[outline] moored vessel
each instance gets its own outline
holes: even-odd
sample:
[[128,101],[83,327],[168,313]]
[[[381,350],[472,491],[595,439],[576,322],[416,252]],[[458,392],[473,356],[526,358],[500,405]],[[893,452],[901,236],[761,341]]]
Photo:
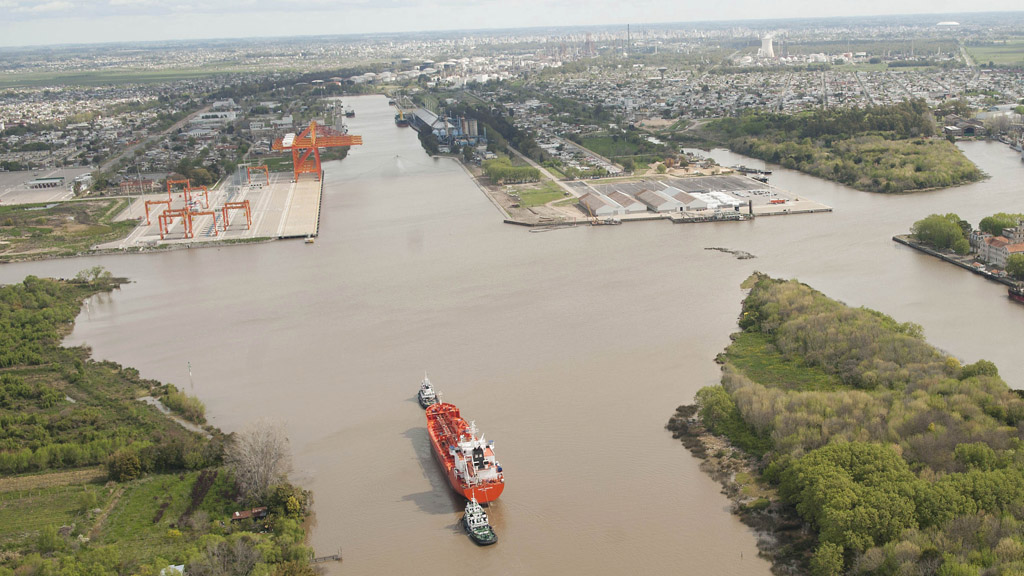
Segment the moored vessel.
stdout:
[[436,394],[429,379],[425,374],[418,393],[417,396],[420,404],[424,409],[436,403],[437,403]]
[[464,528],[475,543],[482,546],[493,544],[497,542],[497,537],[489,523],[487,515],[482,506],[478,503],[476,499],[470,499],[467,503],[465,509],[465,513],[462,520]]
[[1008,287],[1008,296],[1013,300],[1019,302],[1024,303],[1024,285],[1017,283]]
[[465,498],[482,503],[494,501],[500,496],[504,488],[503,470],[494,453],[493,442],[487,442],[481,434],[478,438],[475,423],[468,423],[461,417],[459,409],[451,403],[438,402],[426,408],[427,427],[435,457],[444,470],[454,491]]

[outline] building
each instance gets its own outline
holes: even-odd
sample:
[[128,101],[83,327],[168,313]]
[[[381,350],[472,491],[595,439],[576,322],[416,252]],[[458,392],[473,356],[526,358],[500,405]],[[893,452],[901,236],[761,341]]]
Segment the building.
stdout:
[[64,186],[65,182],[65,177],[53,177],[51,178],[37,178],[26,183],[26,187],[33,189],[55,188]]
[[622,207],[626,214],[639,213],[647,212],[647,206],[641,202],[630,196],[619,191],[615,190],[608,193],[606,196]]
[[579,200],[581,208],[589,215],[593,217],[609,217],[625,213],[625,209],[621,206],[606,196],[597,192],[591,191],[581,196]]
[[683,211],[685,207],[684,203],[668,195],[665,191],[659,190],[644,190],[637,194],[637,199],[646,205],[650,210],[660,213],[679,211]]
[[122,194],[144,194],[148,193],[159,192],[161,188],[159,182],[148,179],[133,179],[120,182],[119,186]]

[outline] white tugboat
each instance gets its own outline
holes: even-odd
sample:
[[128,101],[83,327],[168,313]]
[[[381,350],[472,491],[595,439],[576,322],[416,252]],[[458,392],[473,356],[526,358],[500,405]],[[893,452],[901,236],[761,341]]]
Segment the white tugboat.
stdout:
[[436,395],[431,383],[425,374],[418,393],[418,400],[421,406],[425,408],[437,403]]
[[488,521],[487,515],[482,506],[473,498],[467,502],[463,519],[463,524],[468,534],[475,543],[482,546],[489,545],[496,543],[497,537]]

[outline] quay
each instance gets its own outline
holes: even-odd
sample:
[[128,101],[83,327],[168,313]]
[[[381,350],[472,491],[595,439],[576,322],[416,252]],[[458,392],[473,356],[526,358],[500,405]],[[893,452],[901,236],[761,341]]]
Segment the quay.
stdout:
[[986,270],[975,266],[961,257],[943,253],[918,243],[910,239],[909,235],[897,235],[892,237],[892,240],[898,243],[947,262],[1001,284],[1012,287],[1017,284],[1010,278],[997,276]]
[[126,238],[97,246],[101,250],[126,250],[161,247],[182,247],[229,242],[248,242],[258,240],[314,237],[318,235],[323,192],[324,172],[320,176],[304,174],[295,180],[291,173],[261,173],[252,178],[247,175],[242,181],[223,185],[205,194],[171,187],[168,192],[132,197],[131,203],[115,220],[136,220],[139,224]]

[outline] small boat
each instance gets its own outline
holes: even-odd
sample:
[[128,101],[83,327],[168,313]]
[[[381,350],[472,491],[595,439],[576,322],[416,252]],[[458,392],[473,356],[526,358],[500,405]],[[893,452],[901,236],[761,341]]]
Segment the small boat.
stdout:
[[425,374],[417,396],[420,404],[423,408],[426,408],[437,403],[436,394],[429,380]]
[[488,521],[487,515],[480,504],[474,498],[467,502],[462,522],[466,531],[474,542],[481,546],[491,545],[497,542],[497,537]]
[[315,242],[314,238],[310,235],[305,238],[305,243],[308,244],[312,244]]
[[355,116],[355,112],[353,108],[350,106],[346,106],[344,109],[344,113],[345,117],[349,117],[350,118]]

